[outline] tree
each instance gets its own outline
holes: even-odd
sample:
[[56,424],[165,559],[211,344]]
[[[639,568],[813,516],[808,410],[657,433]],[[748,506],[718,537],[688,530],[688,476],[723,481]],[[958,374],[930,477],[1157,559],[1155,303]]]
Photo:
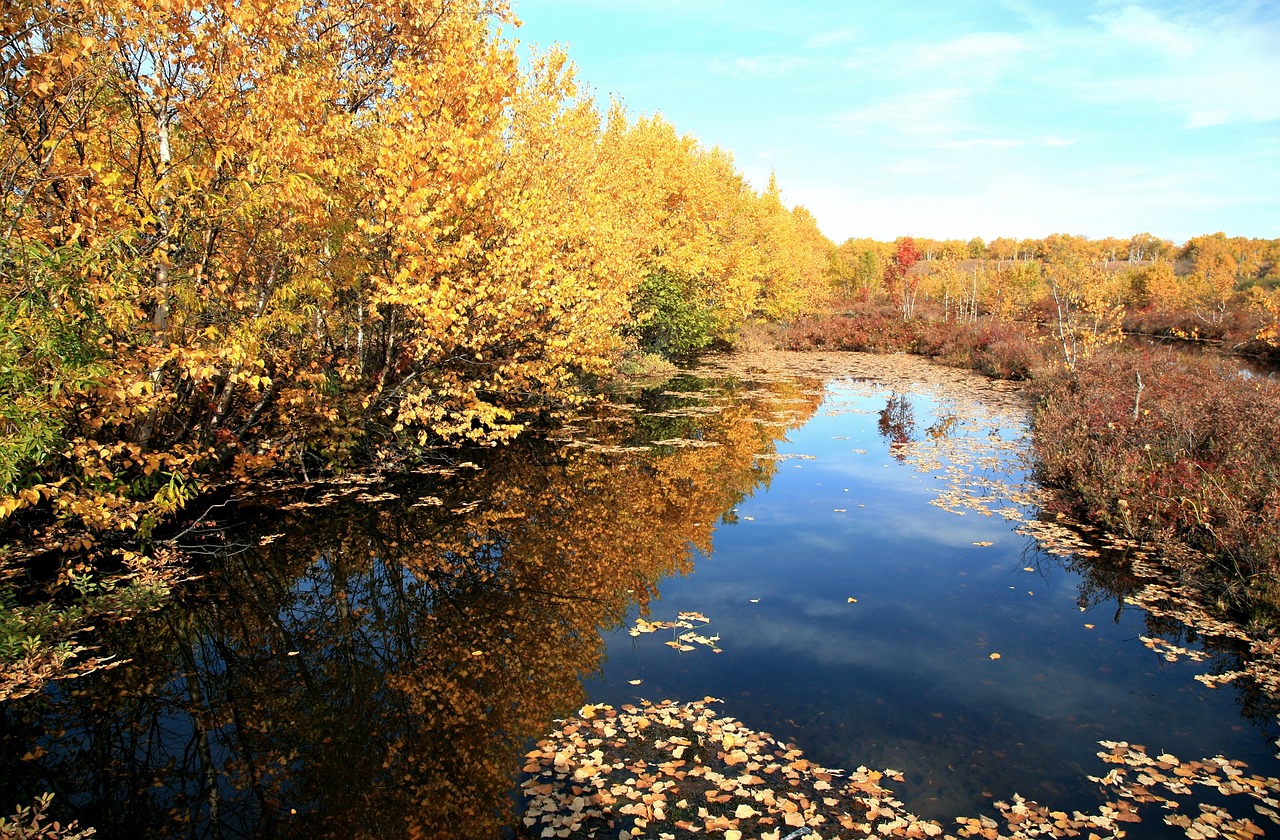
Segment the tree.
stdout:
[[1212,325],[1220,325],[1236,292],[1236,283],[1240,268],[1232,244],[1222,232],[1210,235],[1194,237],[1184,245],[1179,255],[1181,259],[1190,262],[1192,271],[1188,279],[1189,301],[1198,318]]
[[892,251],[892,245],[871,240],[850,238],[837,247],[837,260],[839,281],[846,296],[864,301],[869,300],[881,294],[884,287],[885,273]]
[[1101,346],[1116,342],[1122,337],[1121,326],[1123,283],[1116,281],[1097,264],[1085,260],[1070,250],[1058,252],[1057,258],[1044,264],[1044,276],[1055,307],[1054,336],[1061,349],[1064,363],[1070,368]]
[[906,237],[897,240],[897,246],[886,272],[885,279],[886,286],[899,305],[903,320],[913,317],[917,293],[920,283],[920,275],[912,273],[912,267],[920,260],[921,256],[912,238]]

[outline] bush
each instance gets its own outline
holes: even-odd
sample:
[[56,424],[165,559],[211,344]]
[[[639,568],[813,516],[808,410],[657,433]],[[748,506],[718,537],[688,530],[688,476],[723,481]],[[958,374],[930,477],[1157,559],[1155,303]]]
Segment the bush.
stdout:
[[1203,565],[1189,571],[1216,591],[1221,605],[1265,614],[1268,621],[1280,613],[1280,461],[1280,383],[1243,375],[1228,361],[1172,353],[1130,352],[1099,357],[1036,381],[1040,401],[1033,425],[1041,481],[1064,490],[1077,516],[1117,533],[1146,541],[1175,541],[1200,551]]
[[716,323],[712,308],[698,299],[694,285],[676,272],[658,269],[647,275],[635,292],[633,308],[637,315],[639,343],[641,350],[668,358],[689,355],[710,345],[713,341]]
[[974,322],[903,320],[898,313],[869,308],[837,315],[813,316],[796,321],[782,334],[782,347],[793,350],[840,350],[883,353],[903,352],[926,356],[949,366],[973,369],[997,378],[1019,380],[1029,378],[1032,370],[1045,363],[1045,355],[1024,326],[991,320]]

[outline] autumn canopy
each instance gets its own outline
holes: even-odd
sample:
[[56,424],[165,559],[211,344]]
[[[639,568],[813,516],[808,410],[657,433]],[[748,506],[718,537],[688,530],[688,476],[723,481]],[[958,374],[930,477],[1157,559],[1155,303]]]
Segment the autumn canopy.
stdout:
[[0,520],[42,500],[89,528],[140,526],[182,505],[202,477],[229,469],[242,476],[283,464],[299,469],[366,460],[443,440],[498,441],[516,434],[537,413],[571,402],[636,348],[682,353],[732,336],[747,317],[795,315],[825,288],[830,246],[806,210],[784,208],[775,183],[759,194],[738,174],[728,153],[702,147],[657,117],[632,120],[617,103],[603,109],[575,85],[573,69],[559,50],[528,57],[503,33],[517,24],[505,5],[477,0],[248,0],[232,3],[185,0],[17,0],[3,17],[0,283]]

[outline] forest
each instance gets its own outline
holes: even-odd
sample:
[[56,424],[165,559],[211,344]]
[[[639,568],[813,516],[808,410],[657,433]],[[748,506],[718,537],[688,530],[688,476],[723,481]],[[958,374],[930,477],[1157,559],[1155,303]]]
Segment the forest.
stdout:
[[[529,53],[512,35],[519,23],[504,3],[358,0],[223,3],[18,0],[3,15],[0,285],[0,531],[40,548],[5,548],[7,568],[50,548],[85,558],[60,569],[59,584],[85,590],[94,568],[138,568],[160,556],[150,537],[200,495],[224,484],[414,463],[441,445],[494,446],[589,400],[620,375],[707,349],[757,346],[915,352],[1008,378],[1037,380],[1045,480],[1075,489],[1081,516],[1150,539],[1170,526],[1229,563],[1240,595],[1271,591],[1258,570],[1273,568],[1279,531],[1271,385],[1220,374],[1161,373],[1106,354],[1136,333],[1274,359],[1280,339],[1280,241],[1206,235],[1178,244],[1146,233],[1102,241],[1058,233],[1039,240],[828,240],[805,207],[788,207],[776,178],[757,190],[724,149],[707,147],[658,116],[629,115],[623,102],[597,102],[560,49]],[[1212,380],[1213,422],[1238,425],[1202,430],[1203,415],[1158,415]],[[1126,469],[1070,461],[1104,437]],[[15,657],[38,624],[17,626],[5,643]],[[1146,471],[1131,468],[1135,449],[1145,453]]]

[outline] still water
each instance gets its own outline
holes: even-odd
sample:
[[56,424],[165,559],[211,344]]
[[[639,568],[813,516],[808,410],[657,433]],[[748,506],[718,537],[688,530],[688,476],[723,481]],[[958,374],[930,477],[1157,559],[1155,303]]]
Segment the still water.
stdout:
[[[48,790],[55,794],[54,814],[112,837],[499,837],[519,823],[512,791],[529,745],[583,705],[717,698],[719,711],[795,746],[826,767],[897,768],[904,780],[890,786],[910,810],[954,830],[956,816],[991,814],[992,803],[1018,794],[1064,811],[1095,808],[1110,796],[1094,778],[1108,773],[1098,741],[1125,741],[1187,760],[1223,755],[1267,776],[1277,775],[1275,698],[1248,674],[1214,688],[1195,677],[1245,669],[1261,656],[1245,639],[1200,633],[1178,618],[1147,611],[1125,546],[1095,546],[1059,529],[1027,472],[1027,405],[1013,389],[908,360],[851,355],[721,359],[632,399],[619,399],[558,429],[410,474],[240,499],[179,540],[200,573],[165,609],[99,627],[98,648],[128,662],[2,706],[4,812]],[[699,642],[683,644],[674,631],[639,632],[646,622],[672,621],[696,611]],[[1153,812],[1129,836],[1184,836]]]

